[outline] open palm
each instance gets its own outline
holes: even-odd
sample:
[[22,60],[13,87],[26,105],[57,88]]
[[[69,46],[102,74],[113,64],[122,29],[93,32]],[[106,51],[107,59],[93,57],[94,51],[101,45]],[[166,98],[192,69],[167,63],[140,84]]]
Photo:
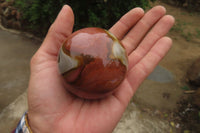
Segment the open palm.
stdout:
[[122,84],[118,87],[116,92],[109,96],[98,100],[87,100],[79,98],[66,91],[62,78],[58,73],[57,60],[58,51],[64,41],[72,32],[74,21],[73,13],[70,7],[66,5],[62,9],[57,18],[50,28],[48,33],[43,43],[31,60],[31,73],[28,91],[28,105],[29,103],[28,115],[29,123],[33,132],[52,133],[50,132],[59,133],[72,133],[76,132],[79,133],[83,132],[90,133],[111,133],[119,121],[125,109],[136,90],[145,78],[152,72],[155,67],[164,56],[170,48],[172,43],[171,39],[165,36],[174,23],[174,17],[165,14],[165,10],[162,6],[157,6],[153,8],[146,13],[140,8],[133,9],[123,16],[110,30],[124,45],[128,54],[129,65],[128,74]]

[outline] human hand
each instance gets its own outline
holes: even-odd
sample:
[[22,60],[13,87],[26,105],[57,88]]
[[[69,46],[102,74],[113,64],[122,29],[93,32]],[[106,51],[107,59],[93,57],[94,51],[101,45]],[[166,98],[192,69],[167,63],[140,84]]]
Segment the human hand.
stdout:
[[74,21],[74,17],[73,12],[69,6],[64,6],[57,18],[50,28],[48,33],[43,43],[31,60],[31,72],[28,90],[28,115],[29,123],[33,132],[49,133],[51,132],[60,133],[64,132],[69,133],[79,132],[96,133],[111,133],[119,121],[129,102],[136,90],[142,82],[153,70],[159,62],[165,55],[172,45],[172,42],[170,38],[165,36],[174,23],[174,17],[165,14],[165,10],[162,6],[157,6],[153,8],[146,13],[140,8],[136,8],[130,11],[121,18],[110,30],[124,45],[128,54],[129,66],[126,78],[113,94],[102,99],[96,100],[87,100],[79,98],[66,91],[62,78],[58,72],[57,57],[60,47],[64,41],[72,32]]

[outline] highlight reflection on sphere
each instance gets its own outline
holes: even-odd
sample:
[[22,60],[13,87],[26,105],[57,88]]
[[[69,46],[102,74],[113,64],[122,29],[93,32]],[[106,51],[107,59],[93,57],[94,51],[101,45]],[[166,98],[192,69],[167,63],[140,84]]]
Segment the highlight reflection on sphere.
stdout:
[[128,61],[126,52],[123,46],[117,38],[113,34],[106,30],[99,28],[85,28],[75,32],[69,36],[62,46],[60,50],[58,62],[59,70],[67,84],[66,89],[76,95],[83,98],[92,99],[101,98],[112,93],[120,84],[124,79],[127,71],[128,65]]

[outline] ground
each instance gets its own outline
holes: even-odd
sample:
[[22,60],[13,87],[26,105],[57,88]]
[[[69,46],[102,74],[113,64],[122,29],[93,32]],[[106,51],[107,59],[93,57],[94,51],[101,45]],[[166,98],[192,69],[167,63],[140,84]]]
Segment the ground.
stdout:
[[[199,114],[200,110],[192,103],[192,94],[185,94],[186,90],[190,90],[190,86],[187,84],[187,79],[186,74],[191,65],[200,55],[200,14],[193,12],[189,12],[181,8],[172,6],[158,1],[151,5],[163,5],[167,10],[167,14],[170,14],[174,16],[176,20],[176,22],[174,26],[168,35],[173,39],[173,45],[171,49],[165,58],[161,61],[159,65],[155,70],[143,83],[138,90],[133,98],[132,102],[127,109],[124,116],[115,131],[120,133],[124,131],[130,132],[143,133],[147,132],[158,133],[162,132],[166,133],[171,132],[190,132],[195,133],[200,132],[200,118]],[[146,118],[147,114],[152,117],[155,119],[150,119]],[[139,113],[136,111],[139,107]]]
[[30,59],[39,46],[36,41],[34,41],[25,37],[25,36],[14,33],[8,32],[1,30],[0,31],[0,48],[1,46],[0,53],[0,58],[1,62],[0,67],[0,74],[1,72],[0,79],[0,112],[10,103],[16,99],[26,88],[28,84],[29,76],[29,63]]
[[[185,94],[184,92],[190,88],[186,82],[186,73],[192,62],[200,56],[200,14],[193,12],[191,13],[181,8],[172,6],[158,1],[151,5],[162,5],[166,7],[167,13],[173,15],[177,22],[168,35],[173,39],[173,45],[167,56],[163,59],[155,70],[143,83],[140,87],[131,101],[127,109],[118,125],[114,131],[114,133],[147,133],[145,132],[154,133],[185,132],[190,132],[194,133],[198,132],[196,126],[192,132],[193,125],[199,125],[196,121],[191,120],[189,126],[181,120],[187,121],[188,118],[181,114],[187,109],[191,109],[189,99],[186,99],[192,94]],[[0,64],[0,68],[1,72],[0,79],[0,132],[8,133],[13,129],[23,113],[27,109],[26,94],[26,90],[29,78],[29,62],[31,57],[38,48],[40,43],[32,38],[23,36],[19,33],[11,33],[10,31],[0,30],[0,58],[3,63]],[[194,117],[198,118],[200,116],[196,115],[190,118]]]

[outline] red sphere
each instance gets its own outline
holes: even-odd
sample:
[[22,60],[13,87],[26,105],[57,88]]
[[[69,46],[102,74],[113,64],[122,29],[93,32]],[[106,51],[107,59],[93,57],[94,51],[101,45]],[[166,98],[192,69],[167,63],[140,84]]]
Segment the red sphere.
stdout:
[[128,65],[128,61],[126,52],[123,46],[117,38],[113,34],[106,30],[99,28],[85,28],[75,32],[69,36],[62,46],[60,50],[58,62],[60,72],[63,76],[67,84],[66,89],[76,95],[83,98],[90,99],[94,99],[101,98],[112,93],[120,84],[124,79],[127,71]]

